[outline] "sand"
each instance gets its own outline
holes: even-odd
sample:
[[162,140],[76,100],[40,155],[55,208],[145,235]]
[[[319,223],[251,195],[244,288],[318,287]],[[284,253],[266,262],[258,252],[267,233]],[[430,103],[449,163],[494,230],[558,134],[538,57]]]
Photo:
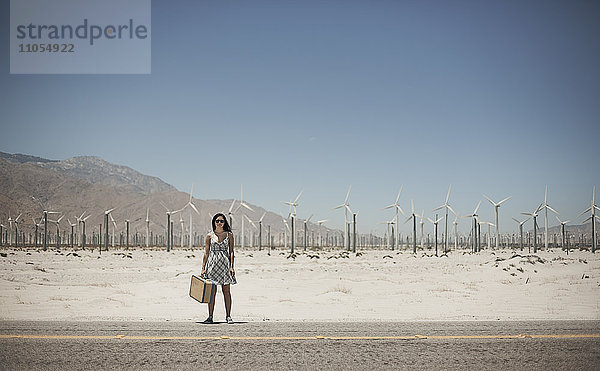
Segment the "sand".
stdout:
[[[600,319],[600,255],[585,251],[573,251],[567,256],[564,251],[556,249],[531,254],[517,250],[471,252],[453,251],[446,256],[434,257],[429,250],[415,255],[407,251],[365,250],[358,254],[342,252],[338,250],[302,253],[292,258],[287,251],[274,250],[270,256],[266,251],[236,251],[237,284],[232,286],[233,306],[232,316],[239,321],[392,321],[455,320],[531,320]],[[206,318],[206,304],[201,304],[188,297],[190,275],[200,273],[201,250],[177,250],[170,252],[159,250],[123,250],[103,252],[101,256],[95,251],[68,250],[43,252],[36,250],[4,250],[0,259],[0,320],[52,320],[197,321]],[[218,292],[215,319],[224,319],[223,296]]]

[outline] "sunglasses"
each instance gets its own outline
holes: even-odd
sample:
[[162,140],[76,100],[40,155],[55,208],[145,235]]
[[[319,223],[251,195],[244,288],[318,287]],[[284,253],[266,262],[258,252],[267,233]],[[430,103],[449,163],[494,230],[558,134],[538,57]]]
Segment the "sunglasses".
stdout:
[[225,220],[221,219],[217,219],[216,221],[215,219],[215,223],[225,223]]

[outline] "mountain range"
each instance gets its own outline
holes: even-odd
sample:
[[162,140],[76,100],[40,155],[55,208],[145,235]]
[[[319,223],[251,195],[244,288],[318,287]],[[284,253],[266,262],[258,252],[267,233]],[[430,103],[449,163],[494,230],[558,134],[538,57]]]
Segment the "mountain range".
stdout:
[[[69,222],[73,223],[84,212],[91,217],[86,221],[89,234],[98,230],[103,221],[105,210],[115,208],[112,214],[119,232],[125,229],[125,220],[130,220],[130,233],[145,233],[147,211],[153,234],[164,234],[166,229],[166,210],[164,205],[171,210],[179,210],[189,202],[189,193],[181,192],[157,177],[145,175],[128,167],[110,163],[98,157],[86,156],[75,157],[60,161],[25,155],[0,152],[0,223],[8,226],[8,217],[14,218],[21,214],[19,228],[27,233],[34,231],[34,220],[39,223],[43,210],[56,211],[65,216],[60,223],[61,230],[70,230]],[[202,235],[210,230],[211,216],[218,212],[227,212],[234,200],[205,200],[193,198],[193,202],[200,214],[193,213],[193,231]],[[284,225],[282,216],[248,203],[254,212],[245,209],[245,214],[256,223],[265,212],[263,223],[263,237],[270,225],[273,236],[283,232]],[[173,216],[175,235],[181,233],[181,220],[187,234],[191,208],[186,208],[183,212]],[[308,227],[316,234],[331,234],[333,230],[309,222]],[[240,234],[241,215],[234,214],[233,231]],[[246,220],[246,242],[253,231],[257,233],[254,227]],[[299,220],[296,227],[304,228]],[[236,199],[234,210],[240,204]]]

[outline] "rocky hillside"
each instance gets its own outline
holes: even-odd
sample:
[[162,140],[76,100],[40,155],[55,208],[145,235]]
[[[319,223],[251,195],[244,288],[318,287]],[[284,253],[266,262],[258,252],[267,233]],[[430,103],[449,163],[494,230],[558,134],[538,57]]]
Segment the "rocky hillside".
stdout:
[[98,157],[92,156],[84,156],[74,157],[63,161],[49,160],[33,156],[18,154],[9,154],[0,152],[0,157],[14,163],[32,163],[38,166],[53,170],[65,175],[93,183],[122,188],[147,194],[166,191],[174,191],[175,188],[156,177],[145,175],[125,166],[112,164]]

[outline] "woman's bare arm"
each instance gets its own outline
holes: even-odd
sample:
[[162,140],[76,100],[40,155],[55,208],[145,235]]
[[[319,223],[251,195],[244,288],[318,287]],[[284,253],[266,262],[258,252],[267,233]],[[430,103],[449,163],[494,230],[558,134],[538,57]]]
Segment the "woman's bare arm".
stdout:
[[206,271],[206,264],[207,262],[210,249],[211,236],[209,235],[207,235],[205,241],[205,249],[203,258],[202,269],[202,273],[205,273]]

